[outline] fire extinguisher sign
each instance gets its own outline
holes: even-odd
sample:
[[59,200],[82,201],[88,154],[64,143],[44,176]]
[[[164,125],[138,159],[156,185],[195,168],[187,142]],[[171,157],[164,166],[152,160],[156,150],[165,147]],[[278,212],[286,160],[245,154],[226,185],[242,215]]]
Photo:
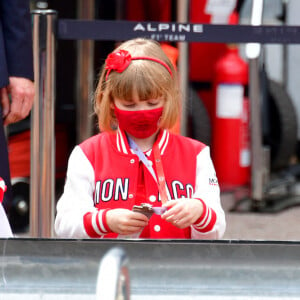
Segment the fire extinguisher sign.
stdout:
[[241,118],[243,110],[244,89],[243,85],[235,84],[221,84],[217,86],[216,109],[216,113],[218,118]]

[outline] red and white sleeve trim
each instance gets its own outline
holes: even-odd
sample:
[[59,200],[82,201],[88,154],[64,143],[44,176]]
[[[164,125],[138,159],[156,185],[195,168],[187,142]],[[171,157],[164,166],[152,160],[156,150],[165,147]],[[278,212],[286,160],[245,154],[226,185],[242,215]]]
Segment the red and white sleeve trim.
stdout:
[[193,224],[193,227],[200,232],[204,233],[208,232],[212,230],[216,222],[216,215],[215,211],[211,208],[207,206],[203,200],[199,199],[201,202],[203,206],[203,212],[199,219]]
[[104,210],[100,210],[96,212],[91,212],[84,215],[84,227],[88,235],[92,238],[98,238],[112,232],[108,226],[106,220],[106,214],[108,210],[108,209]]
[[2,203],[4,196],[4,194],[7,188],[3,179],[0,177],[0,203]]

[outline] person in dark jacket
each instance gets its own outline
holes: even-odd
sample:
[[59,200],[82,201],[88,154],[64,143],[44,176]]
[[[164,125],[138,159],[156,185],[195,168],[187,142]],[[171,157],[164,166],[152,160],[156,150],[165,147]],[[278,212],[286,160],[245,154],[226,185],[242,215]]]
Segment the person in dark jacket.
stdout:
[[3,205],[7,208],[12,197],[10,178],[7,143],[4,129],[6,125],[20,121],[29,115],[34,99],[33,66],[32,34],[30,8],[30,0],[0,0],[0,117],[0,175],[6,183],[7,189]]

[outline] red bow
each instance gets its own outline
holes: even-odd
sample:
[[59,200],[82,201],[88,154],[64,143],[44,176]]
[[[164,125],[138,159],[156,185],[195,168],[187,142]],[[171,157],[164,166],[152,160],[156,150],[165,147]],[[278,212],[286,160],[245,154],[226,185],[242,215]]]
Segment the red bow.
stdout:
[[131,61],[131,56],[129,52],[125,50],[119,50],[116,52],[112,52],[114,53],[109,54],[106,60],[106,65],[105,69],[110,70],[108,71],[113,70],[119,73],[122,73],[129,65]]

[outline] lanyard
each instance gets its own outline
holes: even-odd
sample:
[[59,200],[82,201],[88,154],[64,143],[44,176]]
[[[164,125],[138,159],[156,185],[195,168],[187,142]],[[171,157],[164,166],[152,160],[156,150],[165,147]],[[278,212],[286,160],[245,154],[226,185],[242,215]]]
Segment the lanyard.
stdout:
[[166,182],[163,168],[162,164],[160,151],[157,143],[155,143],[153,147],[154,156],[157,173],[158,177],[158,182],[157,180],[159,192],[161,196],[162,205],[168,201],[168,198],[166,186]]
[[166,203],[168,200],[167,192],[166,187],[166,183],[162,164],[160,151],[157,143],[154,144],[153,149],[154,159],[156,167],[157,175],[156,177],[156,175],[152,166],[152,165],[145,155],[134,141],[129,137],[128,138],[129,145],[132,150],[139,158],[149,171],[152,176],[156,182],[158,186],[159,193],[161,197],[162,204]]
[[151,163],[146,157],[145,155],[134,141],[128,136],[128,139],[129,145],[132,150],[139,158],[146,167],[152,176],[155,181],[157,182],[157,178]]

